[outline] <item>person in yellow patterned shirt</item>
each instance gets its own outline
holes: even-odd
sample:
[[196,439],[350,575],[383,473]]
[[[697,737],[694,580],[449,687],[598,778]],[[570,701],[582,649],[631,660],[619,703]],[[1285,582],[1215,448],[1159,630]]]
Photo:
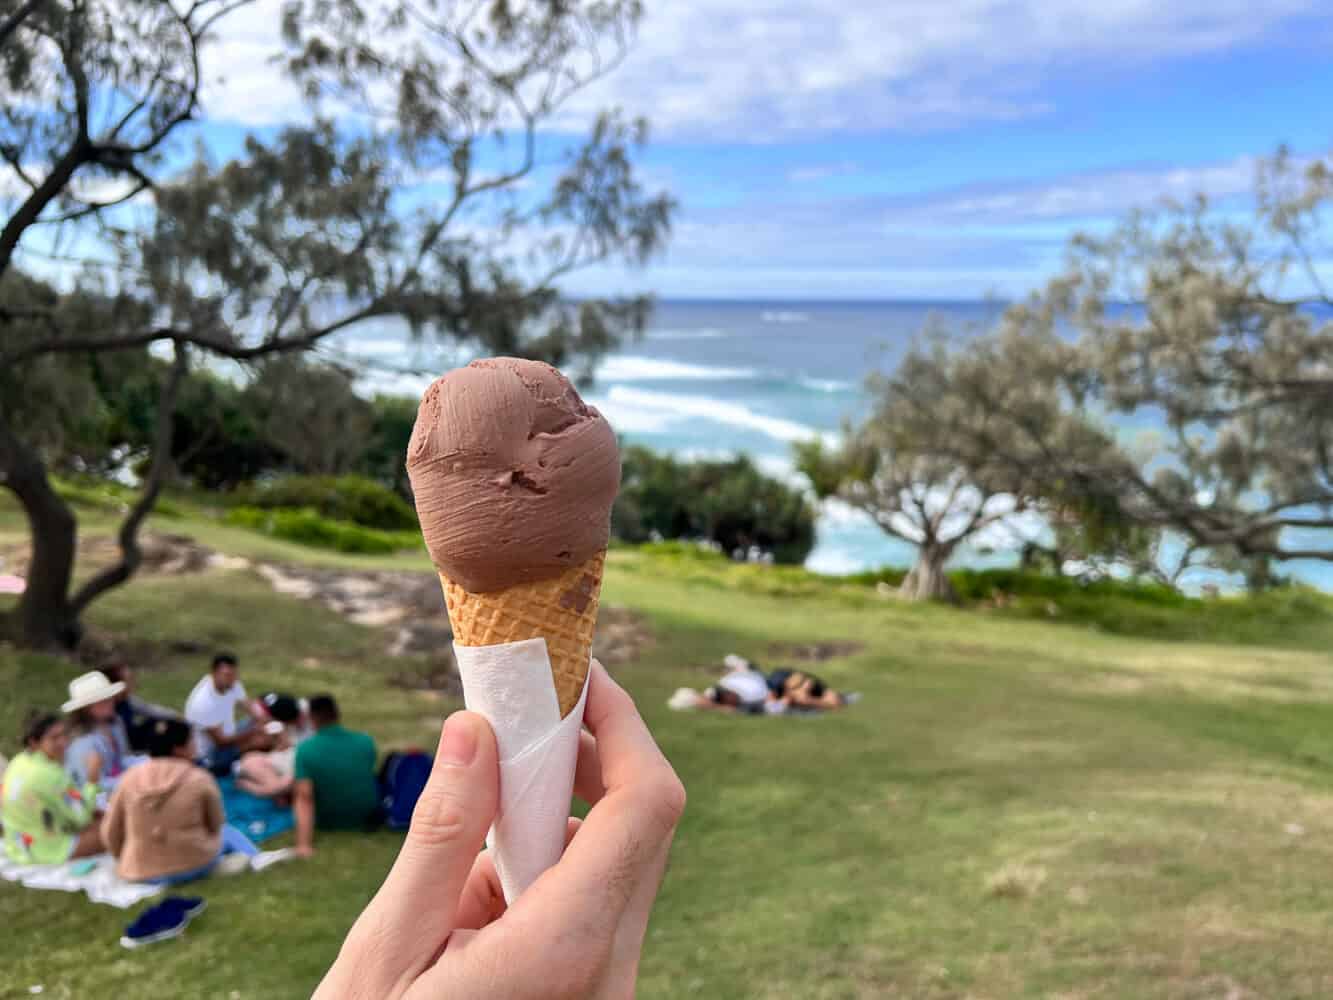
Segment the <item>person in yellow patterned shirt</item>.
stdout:
[[96,801],[100,789],[95,782],[77,787],[62,766],[69,740],[64,721],[54,713],[39,713],[30,718],[23,732],[25,750],[16,756],[5,770],[0,795],[0,817],[6,853],[10,860],[23,864],[59,864],[71,859],[99,854],[105,849],[96,820]]

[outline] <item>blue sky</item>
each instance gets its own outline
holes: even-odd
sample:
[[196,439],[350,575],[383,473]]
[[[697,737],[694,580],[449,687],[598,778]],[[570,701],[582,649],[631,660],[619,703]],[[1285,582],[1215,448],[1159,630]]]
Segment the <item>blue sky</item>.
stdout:
[[[1333,94],[1333,8],[1316,0],[1099,0],[846,0],[835,8],[815,0],[649,0],[639,40],[625,65],[574,108],[566,124],[576,127],[598,107],[616,105],[652,120],[655,137],[641,164],[646,181],[675,195],[681,206],[670,251],[644,271],[607,267],[578,274],[566,287],[580,295],[645,289],[665,297],[838,298],[962,298],[1021,294],[1058,266],[1064,241],[1076,229],[1102,227],[1132,206],[1200,190],[1239,204],[1253,177],[1254,159],[1287,142],[1298,155],[1319,155],[1329,143]],[[209,143],[231,150],[247,129],[269,129],[308,114],[270,63],[279,0],[262,0],[234,17],[219,44],[227,76],[208,91]]]

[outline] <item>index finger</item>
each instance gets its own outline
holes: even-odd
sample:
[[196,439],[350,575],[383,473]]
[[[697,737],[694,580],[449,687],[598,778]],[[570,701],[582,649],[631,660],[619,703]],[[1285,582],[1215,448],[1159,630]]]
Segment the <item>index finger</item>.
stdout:
[[[686,802],[683,786],[653,739],[629,695],[608,676],[600,664],[594,663],[585,715],[586,724],[596,737],[605,794],[593,807],[560,861],[523,894],[508,913],[513,923],[521,922],[529,914],[550,926],[587,929],[616,924],[641,880],[660,877],[660,860],[669,845]],[[552,921],[552,911],[560,912],[562,918]]]

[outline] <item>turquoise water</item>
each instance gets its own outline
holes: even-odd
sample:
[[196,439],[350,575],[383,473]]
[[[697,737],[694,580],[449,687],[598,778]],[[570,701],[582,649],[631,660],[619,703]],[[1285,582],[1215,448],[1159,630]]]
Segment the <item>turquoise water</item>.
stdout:
[[[845,422],[865,414],[868,403],[862,386],[870,372],[890,368],[932,315],[943,319],[956,329],[983,327],[998,318],[999,306],[977,302],[783,303],[743,302],[660,302],[645,336],[604,361],[586,398],[604,412],[622,438],[686,457],[717,457],[745,452],[772,474],[797,481],[792,459],[792,444],[819,434],[834,439]],[[822,505],[817,544],[806,565],[819,572],[844,573],[886,565],[908,565],[913,547],[888,536],[866,516],[835,502]],[[362,330],[341,345],[355,354],[412,364],[436,372],[468,360],[462,353],[405,347],[401,332],[384,329],[369,333]],[[989,539],[988,551],[963,550],[957,561],[976,566],[1003,564],[1012,558],[990,550],[1000,539]],[[1333,590],[1333,565],[1317,563],[1291,567],[1298,575]],[[429,378],[408,376],[381,383],[381,388],[420,394]]]

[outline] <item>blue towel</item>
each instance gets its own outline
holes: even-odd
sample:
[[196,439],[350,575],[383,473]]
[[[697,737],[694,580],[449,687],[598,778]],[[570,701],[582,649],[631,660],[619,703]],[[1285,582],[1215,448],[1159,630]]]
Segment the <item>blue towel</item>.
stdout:
[[294,828],[294,817],[291,809],[280,807],[271,800],[257,797],[237,788],[232,777],[218,779],[222,794],[226,821],[244,832],[258,844]]

